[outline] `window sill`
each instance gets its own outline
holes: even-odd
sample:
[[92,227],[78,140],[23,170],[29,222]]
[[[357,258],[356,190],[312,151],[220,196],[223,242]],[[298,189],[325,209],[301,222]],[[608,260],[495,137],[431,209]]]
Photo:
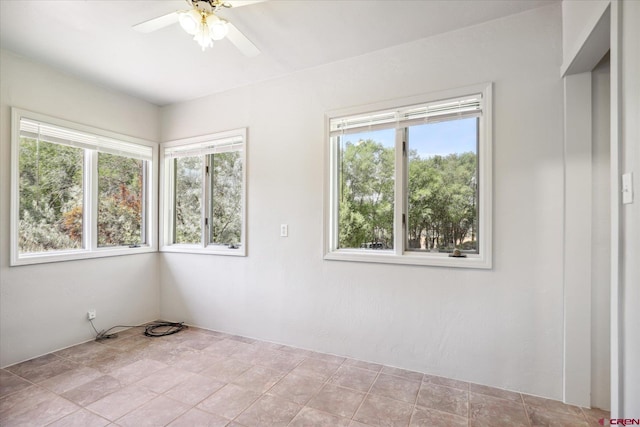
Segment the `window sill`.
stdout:
[[243,248],[231,249],[225,247],[211,246],[204,248],[200,246],[190,245],[171,245],[161,247],[160,252],[171,253],[187,253],[192,254],[213,255],[246,257],[246,252]]
[[145,245],[132,248],[128,247],[106,248],[101,248],[91,251],[82,250],[58,251],[46,253],[27,254],[21,255],[16,259],[11,260],[10,266],[18,266],[39,264],[71,261],[87,259],[92,259],[117,256],[122,256],[157,252],[156,248]]
[[375,251],[347,250],[343,249],[326,253],[323,259],[327,260],[376,263],[423,266],[462,268],[483,269],[492,269],[491,259],[485,256],[475,255],[468,255],[462,258],[456,257],[450,257],[446,254],[421,253],[409,252],[399,255],[394,252],[388,251]]

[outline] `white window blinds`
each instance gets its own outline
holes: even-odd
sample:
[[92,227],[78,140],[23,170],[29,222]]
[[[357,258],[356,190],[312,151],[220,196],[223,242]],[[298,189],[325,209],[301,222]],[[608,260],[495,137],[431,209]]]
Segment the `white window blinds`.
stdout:
[[83,132],[62,127],[30,119],[20,118],[20,137],[85,149],[95,150],[110,154],[144,160],[152,160],[153,152],[153,147],[144,145],[131,143]]
[[362,114],[346,117],[330,119],[330,136],[393,128],[397,128],[420,124],[436,122],[455,119],[481,116],[483,107],[482,94],[473,94],[473,95],[416,105],[400,109],[378,112],[374,114]]
[[242,151],[244,147],[244,139],[240,134],[228,137],[209,141],[174,146],[165,148],[164,153],[165,158],[192,157],[225,152],[238,151]]

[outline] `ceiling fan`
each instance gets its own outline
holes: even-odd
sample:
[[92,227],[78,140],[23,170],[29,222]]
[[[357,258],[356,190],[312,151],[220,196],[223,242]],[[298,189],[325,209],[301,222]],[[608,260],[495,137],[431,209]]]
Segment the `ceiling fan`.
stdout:
[[217,15],[218,11],[223,8],[239,7],[262,2],[267,0],[185,0],[191,8],[187,10],[174,12],[148,20],[133,26],[134,30],[143,33],[150,33],[178,22],[187,33],[194,36],[194,40],[200,45],[203,51],[208,47],[212,46],[214,41],[220,40],[226,37],[246,56],[251,57],[258,55],[260,51],[254,44],[231,23]]

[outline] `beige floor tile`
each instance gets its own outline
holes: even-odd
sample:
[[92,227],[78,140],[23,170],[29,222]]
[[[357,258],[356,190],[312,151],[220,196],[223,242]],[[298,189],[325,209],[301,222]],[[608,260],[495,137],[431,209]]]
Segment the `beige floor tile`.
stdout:
[[309,357],[331,363],[337,364],[339,365],[343,363],[346,359],[345,357],[329,354],[327,354],[316,352],[312,352],[307,356]]
[[232,383],[241,387],[261,393],[265,392],[275,385],[279,380],[283,378],[285,374],[280,371],[278,371],[268,368],[260,366],[254,366],[233,380]]
[[172,366],[194,373],[199,373],[207,369],[216,363],[224,359],[224,356],[198,351],[191,353],[189,353],[178,359],[174,362]]
[[98,370],[104,374],[109,374],[114,371],[141,359],[137,354],[124,352],[116,349],[107,349],[95,355],[90,356],[87,360],[82,362],[82,364]]
[[57,395],[39,386],[32,386],[29,387],[0,399],[0,420],[6,419],[15,414],[23,412],[32,406],[37,405],[43,402],[54,399]]
[[76,363],[53,355],[50,355],[54,357],[47,357],[48,355],[6,368],[10,372],[23,378],[33,383],[38,383],[48,379],[72,370],[80,366]]
[[241,342],[228,339],[214,341],[211,345],[210,345],[201,350],[205,352],[209,352],[225,356],[230,356],[239,350],[243,345]]
[[208,376],[226,382],[231,382],[249,369],[254,365],[232,358],[226,357],[218,361],[200,373],[203,375]]
[[188,339],[182,342],[182,345],[197,350],[201,350],[211,345],[213,341],[212,337],[204,334],[198,334],[192,336]]
[[301,405],[305,404],[323,388],[323,382],[314,380],[309,378],[290,373],[281,380],[273,387],[269,390],[269,394],[273,394]]
[[214,414],[209,413],[196,408],[193,408],[179,417],[167,426],[170,427],[223,427],[228,426],[229,420]]
[[340,364],[312,358],[308,358],[304,360],[294,369],[291,372],[297,375],[305,376],[318,381],[327,381],[337,370],[340,366]]
[[167,337],[155,338],[143,337],[141,329],[119,332],[118,338],[101,342],[88,342],[0,370],[0,424],[10,426],[23,423],[36,427],[50,423],[55,427],[86,427],[110,425],[116,427],[153,425],[226,427],[277,426],[341,426],[364,427],[387,426],[508,426],[597,427],[598,419],[609,417],[605,411],[583,409],[558,402],[485,386],[357,360],[206,330],[192,328]]
[[370,370],[358,368],[354,366],[348,366],[343,364],[330,379],[329,382],[336,385],[349,388],[363,392],[368,392],[376,379],[378,373]]
[[455,388],[467,391],[469,390],[469,383],[467,382],[457,380],[443,377],[428,375],[425,374],[423,377],[423,382],[431,384],[434,384],[448,387]]
[[159,361],[168,365],[174,365],[184,358],[200,352],[199,351],[188,347],[183,347],[178,343],[173,345],[165,341],[162,345],[155,345],[148,351],[143,352],[149,357],[147,358]]
[[468,391],[427,383],[423,383],[419,392],[416,404],[424,408],[433,409],[465,417],[468,417]]
[[264,350],[252,344],[238,342],[236,343],[237,349],[229,356],[235,359],[254,365]]
[[470,392],[482,394],[503,399],[518,402],[522,402],[522,397],[520,393],[476,384],[469,384],[469,388]]
[[301,406],[289,401],[281,399],[276,396],[265,395],[260,398],[234,420],[246,426],[279,427],[286,427],[300,410]]
[[87,406],[87,409],[111,421],[114,421],[133,410],[141,406],[157,396],[157,394],[137,385],[130,385],[115,392]]
[[302,356],[292,353],[288,353],[277,350],[272,350],[268,349],[258,353],[254,363],[256,364],[287,373],[299,365],[305,358]]
[[166,396],[184,403],[191,405],[196,405],[223,387],[225,383],[215,379],[196,374],[188,381],[181,383],[170,389],[164,393]]
[[381,370],[382,373],[397,376],[408,380],[415,381],[422,381],[424,374],[418,372],[392,367],[387,366],[383,366]]
[[590,425],[594,427],[598,427],[603,424],[600,424],[600,420],[606,419],[610,419],[610,411],[606,411],[601,409],[595,408],[581,408],[584,414],[587,421]]
[[32,383],[26,380],[3,369],[0,369],[0,398],[4,397],[32,386]]
[[342,418],[308,407],[304,407],[292,421],[289,425],[289,427],[348,427],[350,423],[348,419]]
[[82,366],[63,373],[40,383],[40,385],[56,393],[60,394],[84,384],[97,378],[103,375],[98,370],[88,367]]
[[257,342],[257,340],[252,338],[242,336],[234,335],[230,335],[228,338],[232,340],[241,342],[243,343],[252,344],[256,342]]
[[[468,418],[430,409],[417,407],[414,410],[409,427],[468,427]],[[495,426],[502,425],[497,423],[496,422]]]
[[44,355],[30,360],[15,364],[5,368],[8,371],[24,378],[25,376],[22,374],[28,374],[32,369],[36,368],[41,367],[50,363],[61,360],[61,358],[56,355],[52,353],[50,354]]
[[81,406],[86,406],[94,402],[103,398],[108,395],[121,389],[122,385],[118,380],[110,376],[104,375],[63,393],[61,396]]
[[97,342],[93,341],[88,342],[57,351],[53,353],[54,355],[80,363],[86,360],[89,356],[97,354],[104,350],[104,346]]
[[195,377],[195,374],[175,367],[167,367],[139,381],[137,384],[157,393],[163,393],[179,384],[183,383]]
[[49,425],[46,427],[103,427],[111,423],[103,418],[84,409],[81,409],[69,415],[68,415]]
[[163,396],[158,396],[120,418],[115,422],[122,427],[142,427],[147,426],[151,427],[160,426],[165,426],[189,410],[190,406],[176,401]]
[[522,402],[513,401],[471,392],[469,396],[469,418],[473,426],[488,426],[503,425],[527,427],[529,422],[524,406]]
[[43,400],[34,405],[29,406],[19,411],[14,411],[7,417],[0,417],[4,426],[44,426],[57,420],[80,409],[78,406],[56,395],[50,399]]
[[346,418],[351,418],[359,407],[365,397],[365,393],[329,384],[326,384],[322,390],[307,403],[307,406],[335,415]]
[[414,405],[420,386],[420,382],[409,380],[391,375],[380,373],[371,388],[370,393],[394,399],[400,400]]
[[580,408],[576,406],[564,404],[563,402],[543,398],[535,396],[527,395],[523,395],[524,402],[529,412],[529,408],[541,408],[550,411],[572,415],[582,416],[583,414]]
[[224,387],[200,403],[197,407],[202,410],[216,414],[229,419],[233,419],[241,413],[260,397],[260,393],[231,384],[229,384]]
[[589,427],[589,423],[585,419],[584,415],[576,415],[565,413],[552,411],[546,408],[529,406],[527,409],[529,416],[530,425],[533,427]]
[[369,393],[353,418],[356,421],[375,427],[379,426],[392,427],[408,426],[415,406],[398,400],[370,394]]
[[357,367],[357,368],[366,369],[371,371],[378,372],[382,369],[383,366],[378,364],[373,363],[354,359],[346,359],[343,363],[343,365]]

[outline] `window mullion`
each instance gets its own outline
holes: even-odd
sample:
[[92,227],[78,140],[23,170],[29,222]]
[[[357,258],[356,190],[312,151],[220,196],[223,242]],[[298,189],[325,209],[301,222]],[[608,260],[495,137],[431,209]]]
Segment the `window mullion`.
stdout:
[[342,179],[342,173],[338,165],[342,164],[340,146],[342,136],[331,137],[330,158],[331,165],[330,182],[330,196],[331,200],[330,223],[331,225],[330,230],[329,246],[331,251],[337,250],[339,247],[339,227],[340,191],[339,186]]
[[205,248],[208,246],[209,235],[209,231],[211,220],[209,217],[211,199],[210,194],[210,160],[211,155],[205,155],[202,164],[202,174],[203,178],[202,193],[201,201],[202,199],[201,212],[202,212],[201,231],[202,247]]
[[396,255],[403,255],[404,249],[406,222],[405,208],[406,202],[406,193],[405,174],[406,163],[405,159],[406,155],[406,133],[405,128],[397,128],[395,134],[395,149],[394,204],[394,251]]
[[83,230],[85,249],[91,251],[95,251],[97,247],[98,209],[98,152],[94,150],[85,149],[84,156],[85,160],[84,187]]

